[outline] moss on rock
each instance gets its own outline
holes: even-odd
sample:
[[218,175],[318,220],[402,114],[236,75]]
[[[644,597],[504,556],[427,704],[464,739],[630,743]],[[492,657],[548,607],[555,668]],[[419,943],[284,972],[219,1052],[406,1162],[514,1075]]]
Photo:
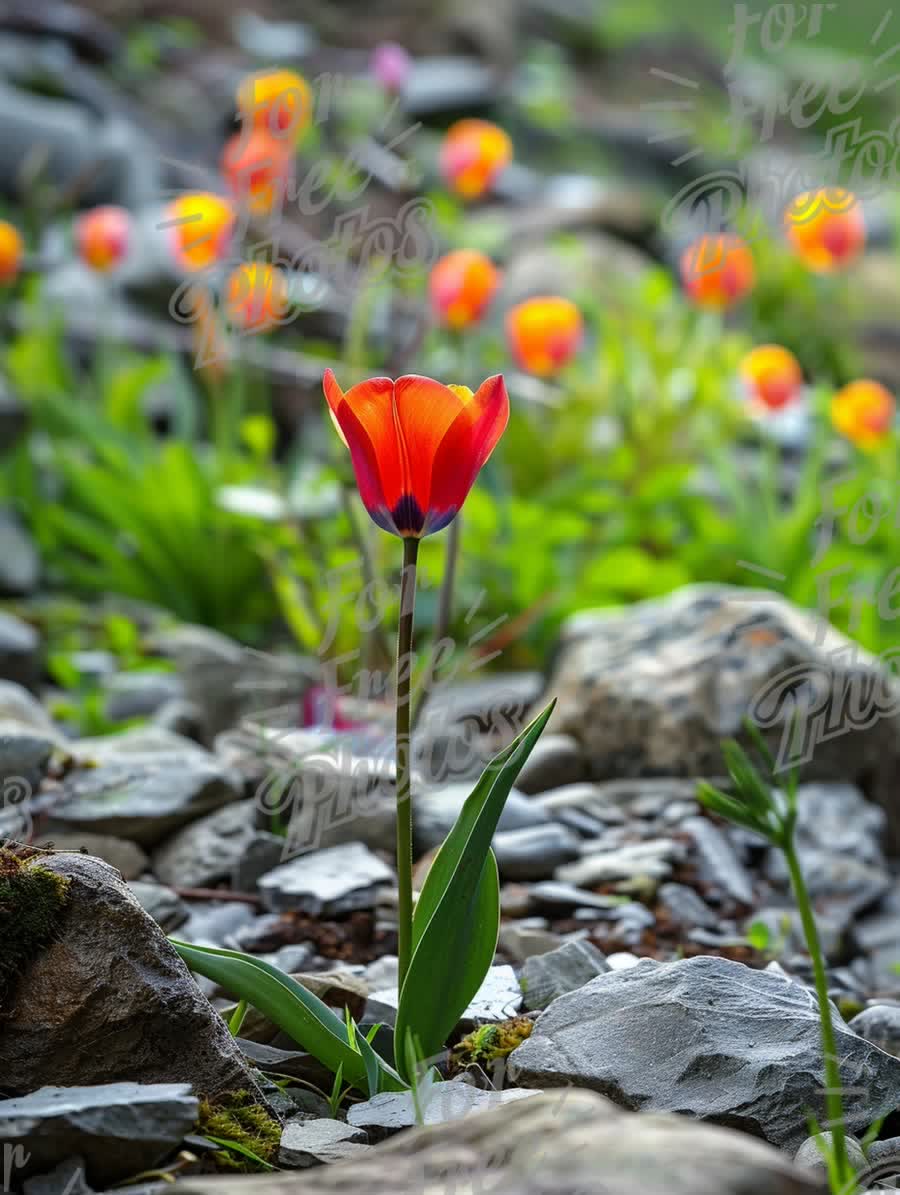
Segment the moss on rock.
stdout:
[[[238,1091],[212,1101],[201,1099],[198,1131],[218,1143],[232,1142],[250,1151],[270,1166],[276,1165],[283,1126],[247,1091]],[[227,1146],[209,1157],[217,1170],[247,1173],[259,1172],[262,1168],[251,1158],[237,1150],[229,1150]]]
[[474,1065],[486,1066],[495,1061],[506,1057],[532,1034],[534,1023],[529,1017],[517,1017],[500,1023],[480,1026],[461,1040],[451,1051],[451,1072],[457,1074]]
[[0,849],[0,941],[3,945],[0,955],[0,1014],[20,974],[35,955],[57,936],[68,893],[69,879],[40,866],[41,852],[15,852],[10,849]]

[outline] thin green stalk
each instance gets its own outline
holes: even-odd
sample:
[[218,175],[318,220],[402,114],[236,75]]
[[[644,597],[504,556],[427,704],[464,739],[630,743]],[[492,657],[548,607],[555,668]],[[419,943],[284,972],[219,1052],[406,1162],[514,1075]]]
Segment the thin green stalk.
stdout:
[[446,541],[445,560],[436,621],[433,634],[433,648],[432,655],[425,673],[412,717],[412,727],[417,726],[434,689],[440,646],[449,634],[452,616],[455,581],[460,548],[461,526],[461,513],[457,513],[449,527]]
[[813,964],[815,984],[820,1013],[826,1084],[825,1101],[832,1143],[834,1163],[842,1189],[853,1190],[854,1174],[849,1165],[845,1137],[845,1128],[840,1071],[827,988],[827,979],[822,948],[808,892],[791,835],[782,846],[789,871],[807,945]]
[[237,1005],[228,1023],[229,1030],[233,1037],[238,1036],[244,1020],[248,1011],[248,1002],[242,998]]
[[416,575],[419,540],[411,537],[404,539],[404,548],[398,631],[397,665],[396,725],[397,852],[398,898],[398,931],[399,985],[401,989],[409,966],[412,950],[412,923],[413,911],[412,888],[413,849],[412,838],[410,698],[410,679],[412,668],[412,646],[414,618]]

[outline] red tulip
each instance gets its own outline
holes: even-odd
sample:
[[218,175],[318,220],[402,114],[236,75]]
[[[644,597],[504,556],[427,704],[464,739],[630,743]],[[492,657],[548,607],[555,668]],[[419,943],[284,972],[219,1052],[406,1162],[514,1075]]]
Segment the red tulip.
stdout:
[[236,202],[246,206],[250,212],[266,216],[279,207],[283,201],[293,168],[293,150],[285,141],[262,129],[253,129],[249,133],[239,132],[226,142],[221,159],[222,173]]
[[479,198],[489,190],[499,175],[512,159],[513,149],[509,136],[499,126],[481,119],[467,118],[455,122],[447,132],[440,153],[440,169],[447,183],[462,199],[469,200]]
[[863,451],[872,452],[887,438],[894,421],[896,405],[893,395],[881,384],[870,380],[864,379],[852,382],[841,389],[831,400],[830,413],[834,427]]
[[520,367],[537,376],[549,377],[559,372],[576,355],[583,341],[584,329],[581,313],[574,303],[560,296],[539,296],[524,301],[511,309],[507,314],[505,323],[507,338],[511,351]]
[[777,345],[759,345],[744,356],[740,364],[740,375],[751,397],[770,410],[779,409],[791,403],[799,396],[803,381],[802,369],[795,356],[789,350]]
[[385,377],[370,379],[342,392],[330,368],[323,378],[324,392],[334,419],[348,444],[360,494],[370,516],[379,527],[402,538],[418,539],[446,527],[459,511],[479,472],[492,453],[509,420],[509,402],[503,378],[499,375],[486,379],[475,393],[463,386],[447,386],[423,376],[404,376],[394,381]]
[[799,194],[787,208],[784,218],[786,236],[794,251],[807,268],[816,273],[831,273],[846,267],[859,256],[865,247],[866,227],[861,204],[852,192],[837,188]]
[[24,247],[22,237],[16,228],[6,221],[0,221],[0,284],[10,283],[15,280],[19,272],[24,252]]
[[429,280],[429,293],[432,310],[437,319],[448,327],[458,330],[480,321],[492,301],[500,282],[500,273],[488,257],[475,250],[461,249],[448,253],[437,261],[432,269]]
[[733,305],[752,289],[755,279],[755,269],[751,250],[741,238],[730,234],[704,235],[690,245],[682,255],[680,265],[682,284],[689,298],[698,306],[723,309]]
[[80,257],[90,267],[99,272],[109,272],[122,262],[127,254],[131,237],[132,222],[129,213],[121,207],[109,205],[95,208],[78,217],[74,226],[75,243]]

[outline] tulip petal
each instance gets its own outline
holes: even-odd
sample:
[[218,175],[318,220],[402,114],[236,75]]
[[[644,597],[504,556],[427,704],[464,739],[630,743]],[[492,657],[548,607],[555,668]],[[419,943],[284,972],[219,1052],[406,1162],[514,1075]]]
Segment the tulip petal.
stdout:
[[480,470],[489,458],[507,425],[509,414],[509,401],[504,381],[500,374],[484,381],[476,393],[462,407],[443,437],[434,458],[426,535],[438,530],[450,522],[462,505]]
[[466,396],[429,378],[416,375],[409,375],[397,379],[394,385],[394,402],[400,440],[403,475],[403,495],[414,498],[421,513],[430,509],[433,481],[433,468],[437,450],[447,432],[466,405]]
[[323,387],[330,410],[348,446],[361,497],[371,517],[384,529],[397,533],[390,523],[389,514],[401,497],[399,455],[393,415],[393,382],[388,377],[368,380],[343,393],[331,369],[324,374]]

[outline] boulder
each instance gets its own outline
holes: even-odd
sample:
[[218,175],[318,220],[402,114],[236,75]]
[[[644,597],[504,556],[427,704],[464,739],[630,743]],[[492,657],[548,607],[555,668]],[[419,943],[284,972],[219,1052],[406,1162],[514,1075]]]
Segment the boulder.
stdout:
[[[704,956],[663,964],[644,959],[637,965],[599,977],[551,1004],[538,1020],[532,1035],[509,1056],[514,1081],[535,1088],[573,1084],[599,1091],[627,1108],[677,1112],[744,1130],[782,1148],[796,1151],[808,1134],[807,1119],[810,1113],[823,1123],[825,1082],[818,1009],[814,995],[801,985],[772,971],[757,971],[730,960]],[[849,1130],[861,1131],[900,1103],[900,1063],[852,1032],[832,1008]]]
[[213,1096],[241,1089],[255,1090],[255,1082],[225,1024],[206,999],[157,924],[149,917],[114,868],[90,856],[63,853],[41,858],[41,866],[70,880],[57,937],[27,964],[9,994],[0,1021],[0,1087],[12,1094],[26,1094],[46,1085],[87,1085],[115,1082],[190,1083],[198,1095]]
[[[900,684],[877,659],[815,615],[772,592],[720,585],[697,585],[620,610],[587,611],[573,617],[564,626],[548,688],[534,710],[553,695],[559,701],[550,724],[553,731],[572,735],[582,746],[588,776],[595,780],[637,776],[716,777],[725,773],[719,744],[724,737],[742,735],[742,720],[749,716],[761,729],[780,765],[804,764],[804,778],[858,782],[867,796],[885,809],[893,842],[900,845],[900,806],[895,800],[897,768],[900,761]],[[791,725],[797,711],[800,735],[792,740]]]

